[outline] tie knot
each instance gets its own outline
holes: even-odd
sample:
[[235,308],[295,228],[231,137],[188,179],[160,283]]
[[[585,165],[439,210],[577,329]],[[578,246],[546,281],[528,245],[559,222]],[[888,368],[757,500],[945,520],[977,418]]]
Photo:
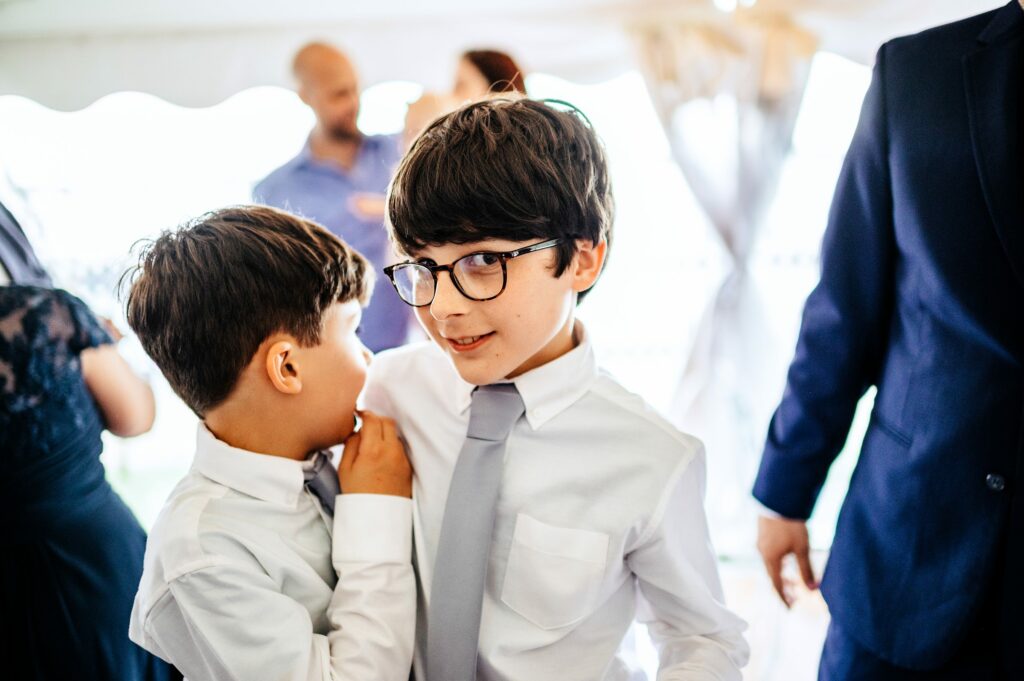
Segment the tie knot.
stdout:
[[513,383],[480,386],[473,391],[472,398],[470,420],[467,436],[474,439],[492,441],[501,441],[506,439],[516,421],[525,411],[524,403]]
[[324,474],[322,472],[325,466],[331,466],[331,462],[330,453],[321,450],[314,453],[310,458],[312,465],[304,470],[304,482],[308,482]]
[[305,485],[313,495],[317,497],[328,514],[333,515],[336,496],[341,493],[337,472],[331,461],[329,452],[320,451],[313,456],[313,465],[304,471]]

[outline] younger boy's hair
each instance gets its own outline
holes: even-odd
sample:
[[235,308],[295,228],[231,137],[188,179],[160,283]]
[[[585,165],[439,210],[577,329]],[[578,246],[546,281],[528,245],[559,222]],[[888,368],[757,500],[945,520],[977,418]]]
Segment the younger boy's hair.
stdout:
[[267,206],[236,206],[209,212],[145,244],[138,264],[122,275],[122,284],[130,284],[126,305],[128,323],[177,394],[201,418],[230,395],[244,369],[265,339],[277,332],[292,334],[304,347],[319,344],[323,314],[336,302],[358,300],[365,305],[372,287],[372,273],[365,258],[318,224]]
[[505,95],[472,103],[436,120],[419,136],[398,167],[388,195],[388,229],[397,248],[409,256],[429,245],[461,244],[488,239],[519,241],[560,238],[554,276],[562,276],[577,251],[576,239],[597,243],[604,238],[611,245],[614,204],[604,150],[588,121],[574,106]]

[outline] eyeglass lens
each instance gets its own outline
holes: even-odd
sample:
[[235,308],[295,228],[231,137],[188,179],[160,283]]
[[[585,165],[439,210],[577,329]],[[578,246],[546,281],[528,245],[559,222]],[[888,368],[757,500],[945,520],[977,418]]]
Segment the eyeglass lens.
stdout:
[[[452,264],[452,272],[456,284],[463,294],[472,299],[483,300],[492,298],[500,294],[504,285],[503,263],[500,256],[490,253],[469,254]],[[435,278],[428,267],[418,264],[406,264],[394,269],[393,275],[396,287],[401,297],[408,303],[418,306],[429,304],[432,300],[435,292]]]

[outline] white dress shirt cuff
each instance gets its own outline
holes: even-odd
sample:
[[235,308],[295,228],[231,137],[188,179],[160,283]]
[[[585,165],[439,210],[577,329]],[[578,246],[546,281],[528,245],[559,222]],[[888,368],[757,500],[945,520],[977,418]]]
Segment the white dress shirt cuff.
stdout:
[[758,508],[759,515],[770,519],[795,520],[787,517],[786,517],[766,506],[755,498],[755,503]]
[[378,494],[341,494],[336,499],[334,522],[332,555],[335,566],[347,563],[410,563],[412,542],[412,500],[406,497]]

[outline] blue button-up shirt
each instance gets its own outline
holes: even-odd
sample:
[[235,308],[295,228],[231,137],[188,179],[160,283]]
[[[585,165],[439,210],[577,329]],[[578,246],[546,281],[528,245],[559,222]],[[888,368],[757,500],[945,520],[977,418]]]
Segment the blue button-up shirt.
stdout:
[[359,215],[351,203],[361,194],[384,195],[400,156],[398,137],[391,136],[365,136],[354,164],[348,172],[335,163],[314,158],[308,142],[297,156],[273,172],[255,186],[253,195],[256,202],[277,207],[321,224],[365,256],[374,267],[376,278],[372,299],[363,316],[361,337],[365,345],[374,352],[401,345],[406,339],[411,318],[410,308],[399,298],[381,269],[393,260],[385,228],[380,220]]

